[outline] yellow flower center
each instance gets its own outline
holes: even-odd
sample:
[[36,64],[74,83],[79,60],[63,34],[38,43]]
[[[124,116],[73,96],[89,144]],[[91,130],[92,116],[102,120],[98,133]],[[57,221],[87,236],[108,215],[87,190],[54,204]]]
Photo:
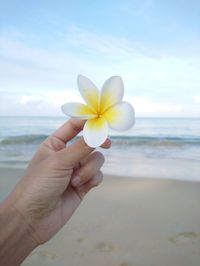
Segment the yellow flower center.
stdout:
[[101,112],[100,114],[99,112],[97,115],[98,118],[101,118],[102,116]]

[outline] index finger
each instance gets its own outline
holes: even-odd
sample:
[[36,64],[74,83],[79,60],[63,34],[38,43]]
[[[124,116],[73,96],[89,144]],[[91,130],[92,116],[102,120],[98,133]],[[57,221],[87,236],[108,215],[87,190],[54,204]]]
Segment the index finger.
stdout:
[[55,152],[64,148],[65,148],[67,142],[74,138],[78,133],[82,130],[85,123],[85,120],[71,119],[65,123],[58,129],[45,140],[42,143],[39,150],[43,150],[44,146],[45,148],[45,155],[46,153],[46,147],[48,150],[47,156],[50,151],[50,153]]
[[[59,128],[42,143],[45,144],[46,147],[50,147],[52,150],[56,151],[60,150],[64,148],[66,143],[74,138],[78,133],[82,131],[83,128],[86,121],[87,120],[74,119],[70,119]],[[106,149],[110,147],[111,143],[110,144],[110,140],[107,139],[101,146],[101,147]],[[62,145],[59,144],[62,143]]]

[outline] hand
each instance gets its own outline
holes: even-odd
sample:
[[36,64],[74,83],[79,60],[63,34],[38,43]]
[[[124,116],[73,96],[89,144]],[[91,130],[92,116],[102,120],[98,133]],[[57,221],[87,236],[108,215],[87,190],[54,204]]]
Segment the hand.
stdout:
[[[18,184],[15,189],[8,198],[7,203],[12,206],[20,214],[31,229],[33,238],[40,244],[45,242],[51,238],[70,218],[81,202],[85,194],[92,188],[98,185],[102,180],[102,174],[100,169],[104,162],[104,156],[87,145],[82,137],[72,144],[68,145],[68,141],[74,138],[82,129],[84,125],[84,121],[71,119],[40,145],[39,149],[28,166],[25,175]],[[111,144],[109,139],[101,146],[104,148],[109,148]]]

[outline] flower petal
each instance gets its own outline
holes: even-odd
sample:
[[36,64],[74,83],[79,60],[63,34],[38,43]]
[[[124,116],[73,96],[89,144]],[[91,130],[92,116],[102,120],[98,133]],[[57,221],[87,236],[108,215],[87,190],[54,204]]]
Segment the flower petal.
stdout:
[[70,102],[72,103],[67,103],[61,106],[61,110],[64,111],[62,112],[71,117],[73,117],[83,119],[87,119],[95,117],[94,111],[88,106],[87,105],[75,102]]
[[109,78],[104,84],[102,89],[100,103],[100,108],[102,114],[106,109],[119,102],[121,102],[124,94],[124,88],[122,79],[118,76],[114,76],[110,78]]
[[83,131],[83,136],[85,141],[90,147],[94,147],[95,148],[103,144],[106,139],[108,135],[108,126],[107,122],[104,117],[99,117],[101,118],[94,118],[87,120],[87,121],[84,126]]
[[85,101],[93,110],[97,112],[98,111],[99,101],[100,93],[99,91],[93,83],[87,78],[81,75],[79,75],[77,81],[80,93]]
[[126,102],[121,102],[109,108],[103,115],[105,119],[106,119],[108,123],[110,128],[115,130],[124,131],[122,130],[127,130],[133,126],[135,122],[135,113],[133,108],[132,105]]

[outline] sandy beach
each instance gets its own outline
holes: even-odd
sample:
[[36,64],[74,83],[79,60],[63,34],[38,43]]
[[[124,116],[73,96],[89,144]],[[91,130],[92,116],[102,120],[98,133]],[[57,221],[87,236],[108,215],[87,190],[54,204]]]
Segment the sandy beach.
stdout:
[[[30,256],[24,261],[23,266],[49,265],[64,266],[131,266],[167,266],[171,265],[182,266],[200,266],[200,183],[180,181],[142,178],[136,179],[121,177],[105,176],[102,184],[86,196],[84,201],[73,217],[52,240],[34,250]],[[6,196],[23,173],[23,170],[0,168],[0,177],[1,200]]]

